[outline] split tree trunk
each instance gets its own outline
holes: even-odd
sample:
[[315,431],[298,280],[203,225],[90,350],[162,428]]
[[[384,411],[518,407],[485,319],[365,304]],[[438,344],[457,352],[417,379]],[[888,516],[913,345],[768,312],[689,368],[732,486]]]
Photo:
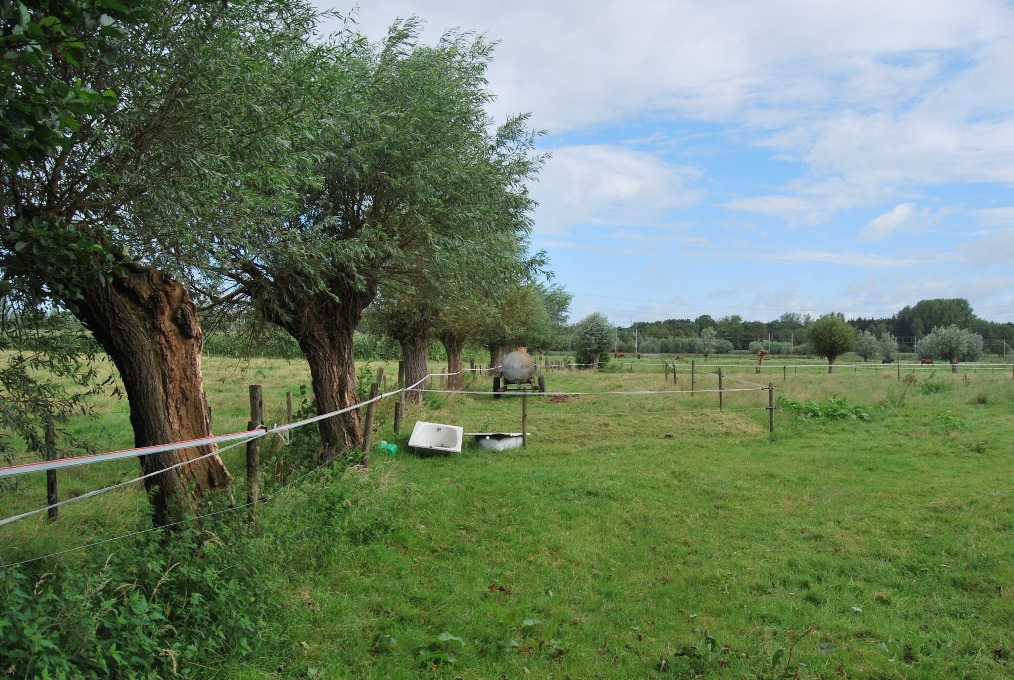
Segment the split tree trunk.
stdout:
[[592,354],[592,361],[591,370],[598,370],[600,360],[601,352],[597,352]]
[[[156,269],[132,265],[125,277],[117,278],[111,285],[96,285],[83,290],[83,300],[76,301],[74,308],[79,318],[106,351],[119,371],[128,399],[136,447],[151,446],[211,436],[211,420],[204,390],[201,368],[203,337],[194,303],[184,285]],[[196,511],[196,500],[214,490],[228,486],[233,480],[217,453],[197,460],[215,450],[212,445],[140,456],[142,474],[159,473],[145,479],[145,487],[149,493],[155,526],[166,526]],[[166,468],[183,461],[194,461],[172,469]]]
[[447,382],[448,389],[454,391],[459,391],[463,389],[463,354],[464,340],[462,337],[445,334],[440,336],[440,340],[444,346],[447,354],[447,369],[449,374]]

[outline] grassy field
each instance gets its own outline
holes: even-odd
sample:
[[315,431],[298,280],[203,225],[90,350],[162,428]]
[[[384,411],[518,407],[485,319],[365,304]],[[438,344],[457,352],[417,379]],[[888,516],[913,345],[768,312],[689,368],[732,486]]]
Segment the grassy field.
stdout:
[[[476,395],[427,394],[422,406],[412,407],[399,436],[391,431],[393,399],[381,403],[376,438],[400,445],[395,457],[374,449],[369,472],[319,470],[262,505],[260,547],[284,609],[285,646],[273,656],[253,656],[208,670],[223,677],[368,677],[554,678],[707,677],[1001,678],[1014,676],[1014,491],[1014,382],[1009,371],[921,370],[847,365],[834,375],[773,359],[760,377],[746,356],[737,371],[726,358],[698,364],[691,395],[689,361],[664,385],[661,365],[627,361],[601,373],[553,372],[546,375],[550,394],[528,398],[528,448],[487,452],[470,443],[456,456],[418,456],[404,448],[414,419],[461,425],[468,431],[520,431],[521,398],[490,399],[488,377],[475,381]],[[33,519],[0,528],[1,559],[10,562],[134,528],[144,500],[136,487],[66,506],[55,525]],[[302,363],[254,361],[240,368],[231,362],[209,360],[206,374],[216,433],[245,429],[247,383],[263,383],[268,420],[283,420],[284,393],[308,382]],[[129,445],[124,403],[103,404],[104,436],[110,449]],[[65,488],[85,490],[137,469],[128,464],[66,476]],[[40,503],[40,481],[0,499],[5,515]],[[768,381],[787,402],[775,412],[775,434],[768,433]],[[716,363],[724,364],[724,387],[749,390],[726,394],[718,411]],[[238,450],[224,453],[231,470],[242,470]],[[833,419],[857,406],[870,418]],[[306,526],[327,524],[326,541]],[[672,394],[605,394],[678,389]]]

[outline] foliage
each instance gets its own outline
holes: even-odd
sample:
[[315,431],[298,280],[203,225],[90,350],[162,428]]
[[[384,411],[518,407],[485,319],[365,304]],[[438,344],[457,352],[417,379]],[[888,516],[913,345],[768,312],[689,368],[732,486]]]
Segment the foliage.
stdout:
[[[80,450],[86,446],[72,436],[65,426],[72,415],[89,411],[92,398],[111,381],[97,384],[97,347],[89,337],[51,324],[52,319],[42,319],[43,307],[12,290],[0,303],[0,459],[9,464],[14,462],[16,451],[10,443],[13,437],[23,443],[26,451],[40,458],[46,454],[45,429],[47,421],[54,420],[59,446],[63,449]],[[0,486],[9,487],[13,480],[0,480]]]
[[250,540],[246,538],[234,515],[230,521],[210,522],[201,530],[192,525],[171,535],[145,533],[112,555],[93,551],[81,565],[40,566],[29,569],[0,567],[0,655],[8,672],[20,677],[204,677],[203,667],[225,657],[237,660],[255,654],[271,654],[285,638],[280,622],[281,604],[268,590]]
[[855,353],[866,361],[877,354],[881,347],[880,343],[872,332],[863,329],[856,337],[854,349]]
[[113,43],[123,35],[123,27],[142,18],[136,0],[62,0],[58,2],[3,2],[1,18],[3,29],[0,39],[0,107],[5,113],[0,126],[0,160],[14,167],[27,160],[39,161],[60,149],[66,149],[83,124],[101,110],[117,104],[117,95],[111,90],[96,90],[91,82],[60,77],[67,67],[78,67],[84,62],[95,59],[114,64],[117,56]]
[[836,313],[829,313],[821,317],[807,327],[807,338],[816,355],[826,357],[829,365],[829,371],[833,369],[834,362],[837,357],[853,349],[855,344],[856,334],[855,328],[845,322],[843,315]]
[[791,412],[805,420],[860,420],[866,422],[871,421],[871,415],[865,408],[858,406],[849,406],[844,397],[829,398],[826,403],[820,403],[816,401],[809,401],[803,402],[790,399],[779,395],[778,402],[779,407]]
[[754,355],[761,350],[768,350],[769,354],[785,356],[795,353],[795,348],[792,344],[788,342],[755,340],[749,344],[748,351]]
[[581,364],[591,364],[597,368],[603,352],[612,347],[615,336],[615,329],[603,315],[597,312],[587,316],[576,324],[574,328],[574,348],[577,354],[577,362]]
[[896,337],[889,332],[885,331],[880,336],[878,340],[878,350],[885,359],[896,360],[899,355],[899,345]]
[[435,636],[417,649],[419,664],[425,668],[433,668],[445,664],[452,665],[458,662],[456,655],[465,647],[465,641],[461,638],[453,635],[445,631]]
[[975,361],[981,358],[983,349],[983,340],[981,336],[968,330],[961,328],[955,325],[944,327],[935,327],[918,345],[916,349],[918,358],[934,358],[945,359],[953,363],[960,361]]
[[701,331],[698,350],[703,356],[705,361],[715,352],[716,344],[717,332],[714,328],[708,327]]
[[924,394],[937,394],[947,392],[954,388],[954,384],[950,382],[942,380],[937,380],[930,378],[919,383],[918,386],[919,391]]

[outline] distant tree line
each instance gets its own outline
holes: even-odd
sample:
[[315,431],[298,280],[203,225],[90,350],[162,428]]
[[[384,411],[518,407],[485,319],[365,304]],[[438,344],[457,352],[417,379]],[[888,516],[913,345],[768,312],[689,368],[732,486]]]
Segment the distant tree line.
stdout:
[[[650,322],[637,322],[627,327],[617,327],[616,351],[649,353],[690,351],[671,348],[680,346],[681,339],[698,338],[705,328],[715,328],[718,340],[730,343],[733,350],[757,350],[760,342],[774,354],[800,353],[801,347],[806,341],[806,329],[815,319],[799,313],[787,313],[770,322],[746,321],[739,314],[716,318],[704,314],[694,319],[672,319]],[[982,336],[987,352],[1002,353],[1005,341],[1009,353],[1014,346],[1014,323],[991,322],[977,317],[966,298],[923,300],[913,306],[907,306],[889,318],[858,318],[845,320],[858,332],[867,331],[877,339],[889,333],[897,340],[901,351],[914,351],[917,344],[936,328],[956,326]]]

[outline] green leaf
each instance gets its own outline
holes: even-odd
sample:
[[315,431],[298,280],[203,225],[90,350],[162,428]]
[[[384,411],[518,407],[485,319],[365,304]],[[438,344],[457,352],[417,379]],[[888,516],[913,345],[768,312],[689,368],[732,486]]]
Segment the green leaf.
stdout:
[[777,667],[783,657],[784,657],[785,653],[784,649],[779,648],[772,656],[772,667]]

